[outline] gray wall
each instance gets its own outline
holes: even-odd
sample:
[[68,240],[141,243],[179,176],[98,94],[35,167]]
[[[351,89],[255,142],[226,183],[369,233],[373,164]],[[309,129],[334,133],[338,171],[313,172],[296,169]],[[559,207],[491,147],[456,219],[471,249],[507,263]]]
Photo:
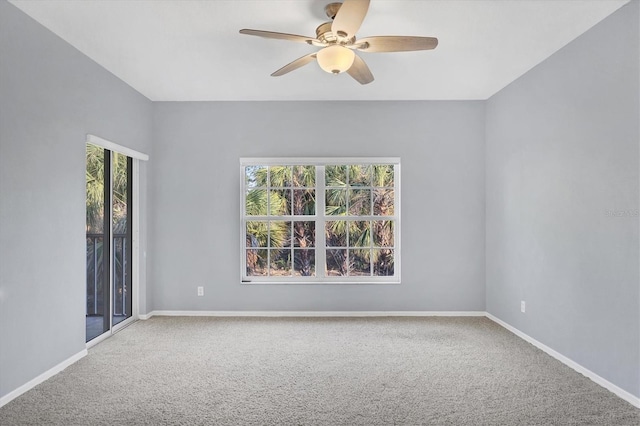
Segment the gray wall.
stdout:
[[91,133],[144,152],[150,152],[152,103],[4,0],[0,6],[0,397],[8,393],[85,348],[85,276],[84,271],[85,241],[84,234],[85,212],[85,134]]
[[[624,7],[490,99],[487,104],[486,139],[486,299],[489,312],[631,393],[640,396],[640,327],[639,226],[637,212],[639,205],[639,3],[635,1]],[[526,300],[526,314],[520,313],[520,300]]]
[[[149,255],[142,259],[141,313],[157,310],[482,310],[486,310],[636,395],[640,395],[639,219],[632,216],[639,203],[638,32],[640,13],[637,1],[633,2],[486,102],[424,102],[164,103],[153,104],[9,4],[0,0],[0,331],[0,397],[84,348],[84,140],[88,132],[153,155],[150,163],[142,167],[142,251]],[[401,285],[239,285],[239,163],[240,156],[398,156],[402,158],[403,281]],[[519,300],[527,300],[527,314],[519,313]],[[195,296],[198,285],[205,285],[206,297]],[[144,196],[149,182],[150,198]]]
[[[212,102],[208,103],[154,103],[154,144],[151,230],[150,235],[150,280],[153,284],[153,310],[485,310],[484,267],[484,102]],[[402,180],[402,283],[398,285],[240,285],[239,232],[239,157],[298,156],[401,156]],[[196,297],[196,286],[205,286],[205,297]]]

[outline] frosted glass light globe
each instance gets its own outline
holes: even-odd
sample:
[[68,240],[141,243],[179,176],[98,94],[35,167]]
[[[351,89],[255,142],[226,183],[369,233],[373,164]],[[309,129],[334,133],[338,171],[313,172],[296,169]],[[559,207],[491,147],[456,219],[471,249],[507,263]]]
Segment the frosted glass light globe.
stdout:
[[337,74],[348,70],[352,65],[355,58],[355,54],[351,49],[338,45],[331,45],[320,50],[317,54],[317,60],[320,67],[325,71],[330,73]]

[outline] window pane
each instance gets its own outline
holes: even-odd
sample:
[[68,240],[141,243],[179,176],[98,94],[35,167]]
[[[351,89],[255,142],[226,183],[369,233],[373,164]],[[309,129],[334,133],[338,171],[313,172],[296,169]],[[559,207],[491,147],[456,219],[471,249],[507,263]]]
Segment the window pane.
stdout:
[[373,165],[373,186],[382,187],[394,187],[394,165]]
[[327,189],[325,197],[325,211],[326,215],[336,216],[339,215],[346,215],[347,195],[347,191],[340,189]]
[[302,190],[295,189],[293,192],[293,214],[298,215],[315,215],[315,190],[311,189],[306,189]]
[[247,276],[266,276],[268,271],[267,265],[268,259],[268,251],[265,249],[246,249],[246,262]]
[[361,215],[371,215],[371,189],[356,189],[349,191],[349,214],[358,216]]
[[254,248],[259,247],[267,247],[268,243],[268,222],[264,221],[248,221],[246,224],[246,247],[250,247]]
[[267,185],[267,166],[245,166],[245,184],[247,188],[263,187]]
[[338,187],[346,185],[346,166],[342,165],[325,166],[325,186],[330,187]]
[[302,248],[313,247],[315,246],[315,222],[311,221],[306,222],[294,222],[294,246]]
[[292,179],[294,187],[304,187],[311,188],[315,187],[315,178],[316,170],[315,166],[293,166],[293,174]]
[[326,229],[325,233],[326,237],[326,245],[329,247],[346,247],[347,245],[346,237],[347,233],[347,221],[328,221],[325,225]]
[[271,190],[269,193],[269,197],[270,207],[269,214],[275,216],[282,216],[291,214],[291,189],[282,189],[280,190]]
[[367,221],[354,221],[350,222],[349,231],[349,247],[370,247],[370,223]]
[[386,188],[376,188],[373,192],[373,215],[389,216],[394,215],[394,190]]
[[270,176],[270,187],[291,187],[292,173],[291,166],[272,166],[269,168]]
[[270,263],[269,276],[292,276],[291,257],[291,249],[274,249],[270,251]]
[[350,248],[349,253],[349,275],[354,276],[371,276],[370,259],[370,250],[366,249],[352,250]]
[[270,224],[270,234],[269,247],[273,248],[284,247],[291,247],[291,221],[271,221]]
[[326,250],[326,276],[346,276],[348,272],[348,268],[347,249],[332,249],[330,250]]
[[368,165],[349,165],[349,185],[354,186],[371,186],[371,171],[372,167]]
[[373,245],[379,247],[392,247],[394,244],[394,236],[393,221],[373,221],[372,223]]
[[109,271],[110,254],[109,238],[106,238],[107,243],[105,248],[105,180],[109,186],[109,163],[105,160],[110,157],[109,151],[95,145],[87,144],[86,149],[86,302],[85,337],[87,342],[109,330],[108,307],[109,285],[105,271]]
[[394,250],[390,249],[373,249],[373,276],[394,276]]
[[264,189],[251,189],[247,191],[246,196],[245,207],[247,215],[267,215],[267,191]]
[[315,250],[311,249],[294,249],[294,264],[295,268],[294,275],[299,276],[315,276]]

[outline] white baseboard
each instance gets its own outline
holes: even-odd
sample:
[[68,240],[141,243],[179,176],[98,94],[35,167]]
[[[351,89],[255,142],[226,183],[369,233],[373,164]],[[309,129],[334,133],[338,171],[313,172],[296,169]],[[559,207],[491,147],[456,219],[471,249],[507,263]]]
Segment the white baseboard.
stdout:
[[635,396],[605,379],[574,361],[540,342],[491,314],[486,313],[487,318],[495,322],[519,337],[535,346],[554,358],[581,374],[587,377],[599,385],[605,388],[636,407],[640,409],[640,398]]
[[139,319],[146,320],[154,316],[199,316],[222,317],[423,317],[444,316],[448,317],[471,316],[476,316],[481,317],[487,314],[483,311],[179,311],[160,310],[153,311],[145,315],[139,315]]
[[52,377],[87,355],[87,349],[86,348],[65,360],[43,373],[21,386],[5,395],[0,398],[0,408],[14,399],[33,388],[39,384]]

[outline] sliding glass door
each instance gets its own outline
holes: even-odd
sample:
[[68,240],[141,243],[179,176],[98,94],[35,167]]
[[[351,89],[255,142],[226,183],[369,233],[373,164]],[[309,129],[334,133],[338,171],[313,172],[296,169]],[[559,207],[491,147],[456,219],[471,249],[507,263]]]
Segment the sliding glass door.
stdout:
[[130,213],[132,205],[132,158],[120,153],[113,152],[112,174],[113,178],[112,187],[112,268],[113,273],[112,280],[113,285],[112,294],[112,326],[120,323],[132,316],[132,293],[131,289],[132,267],[132,218]]
[[86,157],[86,336],[87,342],[105,333],[132,316],[132,217],[133,159],[123,154],[117,153],[92,144],[87,144]]

